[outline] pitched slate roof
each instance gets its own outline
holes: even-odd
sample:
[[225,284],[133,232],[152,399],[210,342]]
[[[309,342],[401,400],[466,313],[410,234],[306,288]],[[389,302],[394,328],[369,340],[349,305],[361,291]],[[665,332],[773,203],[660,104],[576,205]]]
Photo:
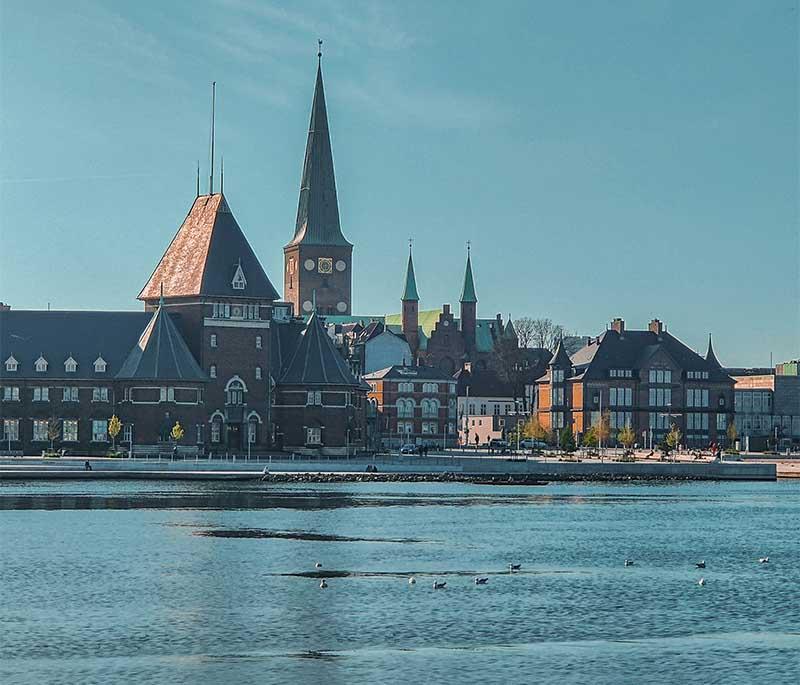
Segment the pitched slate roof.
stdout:
[[559,339],[555,350],[549,362],[549,365],[559,368],[570,368],[572,365],[570,358],[567,354],[561,339]]
[[706,361],[711,365],[718,368],[722,368],[720,363],[717,358],[714,352],[712,344],[712,339],[711,334],[709,334],[708,345],[707,351],[705,357]]
[[[0,378],[85,379],[113,378],[150,319],[151,313],[135,311],[45,311],[12,310],[0,312]],[[12,355],[20,362],[17,372],[7,372],[3,362]],[[48,363],[47,371],[36,373],[34,363],[42,355]],[[71,356],[77,363],[76,372],[67,374],[63,363]],[[107,365],[104,373],[94,372],[94,362],[101,356]]]
[[289,245],[307,244],[318,245],[351,245],[345,238],[341,231],[333,162],[321,68],[318,64],[315,88],[301,183],[295,233]]
[[516,339],[517,335],[510,315],[508,321],[503,331],[503,337],[510,339]]
[[270,327],[271,341],[270,351],[271,357],[271,373],[276,382],[283,375],[292,359],[306,325],[302,320],[294,319],[283,322],[272,322]]
[[364,380],[394,379],[401,380],[411,379],[418,380],[447,381],[454,381],[453,377],[447,374],[435,367],[395,365],[364,375]]
[[401,299],[404,301],[418,301],[419,299],[416,282],[412,256],[410,252],[409,253],[404,291]]
[[151,317],[136,343],[130,351],[116,377],[120,379],[159,380],[180,380],[196,382],[208,381],[208,378],[199,366],[164,306],[160,305]]
[[460,299],[460,302],[465,303],[475,303],[477,300],[474,283],[471,264],[471,258],[468,252],[465,273],[464,282]]
[[299,341],[292,357],[280,379],[278,384],[299,385],[331,385],[360,387],[361,383],[354,377],[347,364],[335,347],[318,316],[312,313]]
[[[138,296],[140,300],[158,300],[162,284],[164,297],[199,296],[251,297],[277,300],[278,295],[230,210],[223,194],[201,195],[196,198],[187,216],[165,252],[150,278]],[[245,289],[233,289],[232,282],[240,266],[246,280]]]
[[[705,359],[667,331],[663,331],[660,335],[650,331],[626,330],[621,334],[614,330],[608,330],[596,338],[591,338],[588,344],[573,354],[570,361],[577,374],[572,378],[591,379],[607,378],[608,370],[614,368],[638,370],[646,367],[648,360],[655,354],[660,351],[668,355],[682,371],[709,371],[709,381],[720,382],[730,381],[729,377],[720,367]],[[539,380],[546,380],[546,376]]]

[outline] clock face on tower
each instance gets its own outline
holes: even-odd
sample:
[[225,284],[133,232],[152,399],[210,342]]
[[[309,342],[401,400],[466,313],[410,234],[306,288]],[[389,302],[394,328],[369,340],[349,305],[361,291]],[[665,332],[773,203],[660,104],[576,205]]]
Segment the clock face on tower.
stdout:
[[318,272],[321,274],[328,274],[332,273],[333,269],[333,262],[332,258],[328,257],[320,257],[318,260]]

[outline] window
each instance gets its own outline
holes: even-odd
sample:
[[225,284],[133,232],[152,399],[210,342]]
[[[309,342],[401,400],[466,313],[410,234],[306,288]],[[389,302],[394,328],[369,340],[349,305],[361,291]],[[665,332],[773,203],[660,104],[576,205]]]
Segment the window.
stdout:
[[672,382],[670,369],[649,369],[649,382],[652,384],[656,383],[661,384],[668,384]]
[[414,389],[414,385],[413,382],[401,382],[397,384],[397,389],[398,393],[413,393]]
[[661,407],[664,406],[671,406],[672,402],[671,403],[672,389],[670,388],[649,388],[649,405]]
[[564,404],[564,387],[552,387],[552,399],[551,401],[552,405],[557,405],[559,406]]
[[33,401],[45,402],[49,401],[49,387],[35,387],[33,390]]
[[322,445],[321,436],[321,428],[315,427],[308,427],[307,430],[306,444],[311,445]]
[[3,441],[15,441],[19,440],[19,419],[5,419],[3,422]]
[[687,379],[693,380],[708,379],[709,377],[709,371],[687,371]]
[[630,369],[609,369],[609,377],[616,378],[633,378],[633,371]]
[[3,401],[19,401],[19,387],[15,387],[5,386],[3,389]]
[[14,372],[18,370],[18,362],[12,355],[6,360],[5,364],[6,370],[10,372]]
[[243,383],[240,381],[236,379],[229,381],[226,392],[227,401],[225,402],[229,405],[238,406],[244,404],[244,393],[245,389]]
[[211,424],[211,442],[215,444],[220,443],[221,439],[221,429],[222,425],[220,419],[214,419]]
[[212,348],[216,348],[217,346],[217,335],[212,333],[210,336],[210,347]]
[[35,371],[40,373],[47,372],[48,362],[42,355],[35,361]]
[[241,264],[239,264],[232,280],[232,288],[236,290],[244,290],[246,286],[246,280],[242,269]]
[[108,442],[107,427],[107,422],[104,420],[92,420],[92,442]]
[[217,379],[217,368],[215,364],[211,364],[209,368],[209,377],[213,379]]
[[632,412],[626,411],[612,411],[610,413],[609,424],[611,429],[621,429],[627,426],[632,426]]
[[716,428],[717,432],[723,432],[727,430],[727,415],[723,413],[718,413],[716,416]]
[[255,367],[255,377],[258,381],[262,379],[262,369],[260,366],[256,366],[258,367]]
[[44,420],[33,420],[33,442],[44,442],[48,441],[48,421]]
[[698,388],[689,388],[687,391],[686,407],[709,407],[709,390],[705,388],[702,389]]
[[432,399],[423,399],[421,403],[422,413],[422,417],[425,418],[425,417],[430,418],[438,417],[439,405],[438,400]]
[[132,444],[133,438],[133,424],[123,424],[123,441],[129,444]]
[[253,444],[257,442],[257,428],[258,424],[256,419],[249,419],[248,426],[248,443]]
[[108,402],[108,387],[101,387],[99,388],[93,388],[92,402]]
[[609,404],[612,406],[632,406],[632,388],[610,388],[609,393]]
[[482,415],[486,415],[487,413],[487,407],[486,403],[481,403],[480,408],[480,414]]
[[564,428],[564,412],[552,412],[552,427],[555,429],[559,429]]
[[410,399],[399,399],[397,402],[397,407],[398,417],[403,418],[412,418],[414,415],[414,401]]
[[262,336],[258,334],[255,338],[255,345],[256,349],[262,349]]
[[423,383],[423,393],[429,394],[438,393],[439,390],[438,383]]
[[66,373],[75,373],[77,369],[77,363],[71,355],[64,363]]
[[656,430],[665,430],[670,428],[670,415],[652,412],[649,415],[649,428]]
[[565,378],[565,371],[562,369],[553,369],[552,374],[552,382],[557,383],[564,382]]
[[687,430],[708,430],[709,424],[709,413],[687,413],[686,418],[686,426]]
[[78,420],[63,420],[62,437],[64,442],[78,442]]
[[94,369],[95,373],[105,373],[107,368],[107,364],[105,360],[100,356],[94,361]]
[[78,387],[64,387],[63,389],[62,402],[78,402],[79,398]]
[[311,405],[322,406],[322,393],[319,389],[315,391],[308,391],[307,396],[307,405]]
[[422,434],[434,434],[438,433],[438,422],[422,422]]

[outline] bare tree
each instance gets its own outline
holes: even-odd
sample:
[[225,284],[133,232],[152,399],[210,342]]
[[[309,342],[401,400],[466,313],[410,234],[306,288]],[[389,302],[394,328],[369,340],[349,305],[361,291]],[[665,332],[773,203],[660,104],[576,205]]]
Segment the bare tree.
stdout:
[[564,327],[559,324],[555,324],[550,318],[531,319],[531,339],[534,347],[539,347],[554,351],[556,344],[563,335],[566,335]]
[[523,317],[518,319],[514,323],[514,325],[519,343],[520,348],[533,347],[534,337],[534,320],[530,317]]

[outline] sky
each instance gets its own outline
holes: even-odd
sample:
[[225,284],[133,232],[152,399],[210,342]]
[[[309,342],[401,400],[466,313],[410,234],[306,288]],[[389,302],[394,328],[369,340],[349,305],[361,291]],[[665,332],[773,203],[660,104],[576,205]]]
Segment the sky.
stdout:
[[459,301],[467,240],[471,241],[479,316],[548,317],[579,334],[598,334],[618,315],[632,328],[643,328],[655,316],[690,346],[704,352],[710,332],[723,365],[762,366],[800,356],[800,246],[798,235],[798,0],[483,2],[256,1],[252,0],[137,2],[2,0],[0,19],[0,301],[26,309],[140,309],[135,298],[193,203],[198,159],[206,187],[209,168],[210,82],[217,81],[217,149],[225,158],[225,197],[275,286],[282,288],[283,247],[292,237],[316,66],[317,38],[323,38],[323,65],[342,226],[354,249],[353,311],[360,314],[399,312],[408,238],[412,237],[422,309]]

